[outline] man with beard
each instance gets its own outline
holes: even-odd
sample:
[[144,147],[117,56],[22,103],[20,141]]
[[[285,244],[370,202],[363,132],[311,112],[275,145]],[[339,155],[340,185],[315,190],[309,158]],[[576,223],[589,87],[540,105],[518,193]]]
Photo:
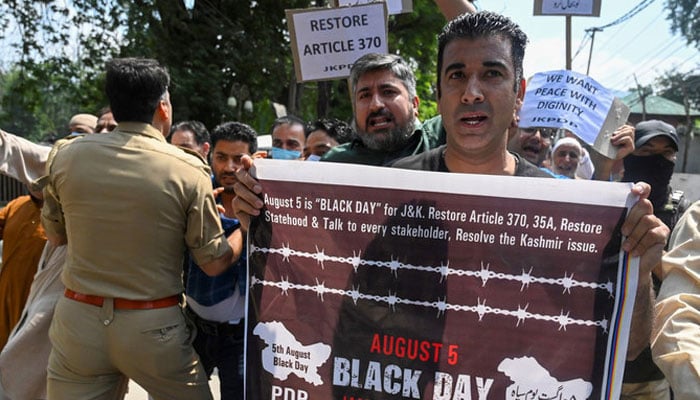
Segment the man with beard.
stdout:
[[243,399],[243,374],[242,365],[244,334],[246,272],[246,255],[243,249],[243,238],[238,221],[235,217],[232,209],[233,187],[236,181],[235,170],[241,166],[240,161],[244,154],[250,156],[257,150],[257,134],[250,126],[237,122],[225,122],[215,128],[211,134],[211,147],[214,194],[218,199],[221,223],[226,235],[238,235],[240,246],[233,249],[235,254],[240,254],[239,260],[222,274],[214,277],[207,276],[190,258],[186,277],[187,314],[197,326],[197,333],[193,346],[199,355],[206,374],[210,377],[215,366],[219,372],[221,399]]
[[[649,198],[653,205],[655,215],[673,230],[680,217],[690,204],[681,191],[674,191],[669,185],[674,168],[678,149],[678,137],[674,127],[660,120],[649,120],[636,124],[635,151],[623,159],[624,167],[623,181],[634,182],[642,180],[651,184],[651,192]],[[636,360],[626,362],[622,393],[630,398],[639,398],[670,399],[669,385],[662,372],[652,360],[651,348],[647,347]],[[654,287],[658,291],[663,275],[660,263],[654,270]]]
[[[349,143],[334,147],[320,160],[328,161],[374,165],[385,165],[399,158],[420,153],[445,143],[445,133],[440,115],[422,123],[417,119],[419,100],[416,91],[416,80],[412,69],[404,59],[398,55],[370,53],[360,57],[352,66],[350,77],[354,117],[352,125],[357,135],[356,139]],[[471,0],[434,0],[437,6],[448,21],[464,13],[476,13],[476,8]]]
[[547,159],[548,153],[556,137],[556,129],[550,128],[533,127],[531,128],[519,128],[513,137],[509,142],[508,146],[509,150],[516,152],[522,157],[536,166],[543,167],[543,163]]
[[412,69],[404,59],[397,55],[370,53],[361,57],[353,64],[350,77],[353,104],[355,110],[353,124],[357,138],[349,143],[334,147],[321,160],[327,161],[375,165],[385,165],[399,158],[420,153],[445,143],[445,133],[439,116],[431,119],[422,124],[417,120],[419,99],[416,93],[416,81]]

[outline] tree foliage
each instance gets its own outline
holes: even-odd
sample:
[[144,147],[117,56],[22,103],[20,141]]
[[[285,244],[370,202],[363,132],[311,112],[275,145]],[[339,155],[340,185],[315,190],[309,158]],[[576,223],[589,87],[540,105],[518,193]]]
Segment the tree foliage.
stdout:
[[667,0],[666,6],[668,13],[667,18],[671,23],[672,32],[679,33],[684,36],[689,44],[693,44],[700,49],[700,2],[697,0]]
[[[134,56],[155,58],[168,67],[172,77],[171,96],[176,120],[200,119],[210,128],[224,120],[236,119],[250,124],[261,133],[266,132],[274,117],[272,102],[284,104],[290,112],[309,120],[324,116],[349,119],[352,113],[346,80],[301,84],[296,82],[284,9],[326,6],[327,1],[294,0],[109,0],[46,0],[39,2],[27,0],[9,0],[0,4],[0,39],[13,43],[11,65],[0,73],[3,82],[0,92],[0,127],[33,138],[49,133],[61,133],[71,115],[78,112],[95,112],[107,103],[102,89],[104,64],[109,58]],[[422,115],[427,118],[436,113],[433,85],[435,81],[436,35],[445,21],[432,1],[414,2],[414,13],[389,17],[389,49],[412,62],[416,70]],[[253,112],[247,111],[246,101],[253,104]]]
[[657,85],[659,89],[660,95],[676,102],[685,105],[688,101],[688,106],[700,111],[700,74],[696,73],[683,73],[672,71],[668,71],[661,77],[657,79]]

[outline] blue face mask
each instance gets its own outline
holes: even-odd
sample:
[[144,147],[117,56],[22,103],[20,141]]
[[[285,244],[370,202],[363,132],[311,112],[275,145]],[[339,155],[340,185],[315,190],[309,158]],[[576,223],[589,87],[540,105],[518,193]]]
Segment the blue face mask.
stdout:
[[321,156],[314,154],[310,154],[306,159],[306,161],[319,161],[321,158]]
[[300,151],[288,150],[281,148],[276,147],[272,147],[271,152],[271,158],[281,160],[291,160],[298,159],[302,156]]

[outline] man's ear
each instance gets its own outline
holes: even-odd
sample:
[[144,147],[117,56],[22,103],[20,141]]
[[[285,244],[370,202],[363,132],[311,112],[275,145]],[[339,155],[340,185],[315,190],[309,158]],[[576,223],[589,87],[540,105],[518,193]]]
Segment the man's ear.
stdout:
[[418,96],[414,96],[412,101],[414,108],[414,117],[416,117],[417,118],[419,114],[419,108],[420,100]]
[[164,121],[168,121],[170,117],[169,118],[169,113],[167,101],[161,100],[158,103],[158,104],[156,112],[157,112],[159,118],[160,118]]
[[520,101],[521,106],[522,105],[522,101],[524,98],[526,87],[526,81],[525,79],[521,79],[518,86],[518,90],[517,97]]
[[206,159],[209,153],[210,149],[210,143],[206,142],[205,141],[202,145],[202,151],[204,154],[204,158]]
[[514,112],[510,127],[513,128],[517,128],[519,121],[519,112],[522,108],[525,91],[526,85],[526,81],[523,79],[521,79],[518,86],[518,91],[516,97]]

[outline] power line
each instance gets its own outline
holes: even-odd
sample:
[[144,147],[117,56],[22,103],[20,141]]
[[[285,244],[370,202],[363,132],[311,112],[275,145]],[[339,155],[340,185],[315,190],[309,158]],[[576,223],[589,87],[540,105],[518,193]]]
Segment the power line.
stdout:
[[634,16],[653,3],[656,0],[643,0],[629,11],[622,16],[615,20],[605,25],[597,27],[588,28],[586,31],[593,30],[603,30],[610,27],[617,25],[628,20]]
[[[590,34],[591,41],[588,62],[586,73],[587,75],[589,73],[591,60],[592,58],[593,46],[596,32],[601,32],[605,29],[613,26],[618,25],[630,19],[646,8],[656,0],[643,0],[629,11],[620,17],[613,21],[605,25],[597,27],[592,27],[585,30],[588,36]],[[582,49],[583,45],[581,45],[572,59],[576,57]]]
[[[611,52],[611,53],[615,54],[619,53],[623,49],[628,48],[633,41],[638,40],[642,33],[648,30],[650,26],[656,23],[656,22],[662,15],[660,12],[656,17],[647,24],[640,29],[636,34],[632,35],[628,41],[622,45],[618,46],[616,50]],[[598,50],[602,50],[605,46],[601,46]]]

